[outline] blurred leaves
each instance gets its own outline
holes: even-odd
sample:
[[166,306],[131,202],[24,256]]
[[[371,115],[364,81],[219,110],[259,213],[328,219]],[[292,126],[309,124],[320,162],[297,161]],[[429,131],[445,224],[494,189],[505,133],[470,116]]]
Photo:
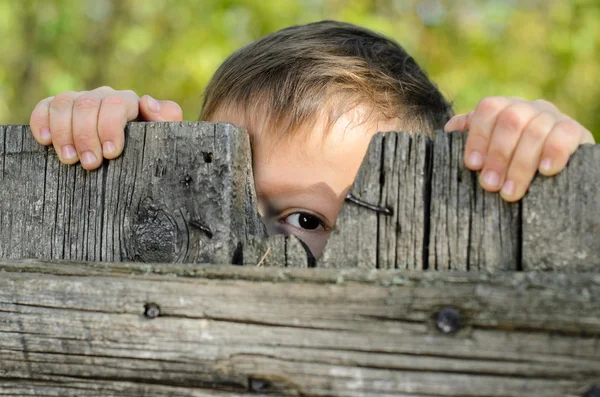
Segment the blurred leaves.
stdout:
[[30,112],[40,99],[68,90],[83,90],[105,85],[174,100],[182,105],[186,119],[196,119],[200,111],[202,90],[220,63],[234,50],[266,34],[290,25],[325,19],[343,20],[364,26],[393,37],[411,53],[454,103],[457,112],[469,112],[484,96],[501,95],[548,99],[591,130],[600,142],[600,2],[593,0],[564,1],[560,0],[479,0],[448,1],[436,0],[204,0],[0,0],[0,123],[28,123]]

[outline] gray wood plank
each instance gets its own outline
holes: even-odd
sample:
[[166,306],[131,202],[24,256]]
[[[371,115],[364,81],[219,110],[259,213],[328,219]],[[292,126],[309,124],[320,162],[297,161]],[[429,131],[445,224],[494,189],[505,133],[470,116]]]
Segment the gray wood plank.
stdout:
[[52,149],[41,147],[34,141],[28,128],[23,126],[3,127],[0,157],[2,164],[0,198],[0,257],[108,261],[134,260],[143,261],[226,263],[241,262],[241,249],[248,235],[267,235],[257,213],[251,166],[249,141],[246,133],[230,125],[207,123],[130,123],[127,128],[127,141],[124,155],[103,165],[99,170],[88,172],[77,166],[67,166],[60,164]]
[[[1,126],[0,154],[0,257],[87,260],[119,260],[242,263],[243,245],[248,235],[266,236],[264,227],[256,212],[255,197],[247,136],[231,126],[206,123],[129,124],[126,154],[93,172],[60,164],[52,151],[37,145],[24,126]],[[600,229],[598,190],[598,144],[579,150],[564,173],[555,178],[537,178],[522,204],[507,204],[496,194],[484,192],[477,182],[477,174],[464,168],[462,156],[465,137],[462,133],[439,133],[433,143],[421,134],[413,137],[405,133],[378,134],[371,144],[356,181],[350,191],[355,198],[378,208],[392,209],[391,215],[351,203],[345,205],[318,267],[346,267],[498,271],[528,269],[593,268],[598,265]],[[301,254],[299,242],[286,240],[284,257],[291,259],[297,253],[299,267],[313,264]],[[289,261],[277,266],[291,266]]]
[[437,132],[434,146],[431,197],[429,252],[429,265],[431,269],[448,270],[477,270],[498,271],[517,270],[520,262],[520,203],[507,203],[497,194],[484,191],[478,183],[478,174],[467,169],[464,164],[463,155],[467,135],[460,132],[447,133]]
[[[427,192],[429,173],[429,140],[423,135],[412,137],[407,133],[378,133],[373,139],[350,192],[355,199],[381,209],[378,211],[352,201],[347,200],[338,219],[335,229],[329,239],[323,255],[317,262],[319,267],[339,267],[342,263],[346,266],[372,268],[398,268],[423,270],[425,266],[423,254],[426,234],[425,223],[427,201],[423,199]],[[391,209],[388,214],[383,209]]]
[[[378,217],[376,212],[362,206],[346,203],[337,219],[335,227],[331,232],[326,246],[318,262],[318,267],[352,267],[377,268],[377,247]],[[371,204],[378,205],[380,201],[380,176],[382,156],[382,145],[385,137],[381,134],[377,134],[371,141],[369,148],[352,186],[350,192],[357,198]]]
[[[319,266],[328,267],[336,261],[353,266],[423,270],[430,268],[440,270],[517,270],[520,260],[520,204],[507,204],[497,194],[485,192],[477,182],[477,175],[464,167],[462,156],[465,138],[462,133],[437,133],[434,143],[424,135],[411,136],[407,133],[389,132],[376,135],[351,191],[357,198],[380,207],[392,209],[392,216],[357,206],[353,203],[346,203],[338,219],[338,223],[323,256],[319,261]],[[371,245],[376,245],[376,256],[372,252]]]
[[[526,273],[408,272],[400,270],[334,269],[277,269],[249,267],[127,263],[55,263],[32,261],[0,261],[0,381],[4,395],[16,394],[117,395],[247,395],[255,391],[283,395],[322,396],[536,396],[580,396],[600,381],[600,300],[600,274]],[[151,319],[144,316],[145,306],[151,302],[159,307],[160,315]],[[460,316],[455,322],[448,313]]]
[[580,147],[570,160],[566,169],[558,175],[550,178],[538,175],[523,202],[523,222],[522,226],[523,242],[523,270],[537,269],[550,270],[599,271],[600,267],[600,145],[591,145],[587,144]]
[[265,238],[250,236],[243,248],[243,263],[245,266],[284,267],[290,267],[305,268],[314,266],[314,260],[309,250],[297,237],[292,235],[286,236],[279,234]]

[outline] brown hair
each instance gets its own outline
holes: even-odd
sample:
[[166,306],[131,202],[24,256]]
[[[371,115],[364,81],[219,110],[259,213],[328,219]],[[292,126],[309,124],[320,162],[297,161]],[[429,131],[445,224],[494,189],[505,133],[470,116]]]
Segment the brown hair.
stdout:
[[367,104],[379,119],[398,118],[415,131],[430,133],[436,129],[441,129],[452,114],[452,108],[437,88],[404,49],[392,40],[366,29],[349,24],[331,21],[324,21],[283,29],[260,39],[236,51],[219,67],[206,89],[201,119],[209,119],[219,110],[243,109],[247,125],[254,125],[253,116],[265,117],[277,140],[300,126],[316,121],[324,108],[330,109],[329,119],[332,123],[341,115],[360,104]]

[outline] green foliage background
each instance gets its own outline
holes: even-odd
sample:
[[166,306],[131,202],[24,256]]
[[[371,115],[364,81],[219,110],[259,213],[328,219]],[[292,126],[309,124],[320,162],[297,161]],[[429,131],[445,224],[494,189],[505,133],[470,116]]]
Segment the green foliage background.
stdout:
[[183,106],[185,119],[198,119],[202,90],[217,67],[232,51],[261,36],[290,25],[325,19],[343,20],[364,26],[393,37],[411,53],[455,104],[456,112],[470,111],[484,96],[497,95],[519,96],[528,99],[544,98],[554,102],[560,109],[578,120],[600,138],[600,0],[459,1],[427,0],[143,0],[0,0],[0,123],[28,123],[30,112],[40,99],[67,90],[84,90],[106,85],[119,89],[132,89],[140,95],[148,93],[157,98],[175,100]]

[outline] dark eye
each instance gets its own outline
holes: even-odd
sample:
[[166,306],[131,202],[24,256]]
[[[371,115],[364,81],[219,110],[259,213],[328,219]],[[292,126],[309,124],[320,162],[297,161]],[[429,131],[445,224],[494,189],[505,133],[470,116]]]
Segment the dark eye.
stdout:
[[316,216],[306,213],[299,212],[291,214],[282,220],[283,223],[286,223],[292,226],[308,230],[324,230],[323,224],[321,220]]

